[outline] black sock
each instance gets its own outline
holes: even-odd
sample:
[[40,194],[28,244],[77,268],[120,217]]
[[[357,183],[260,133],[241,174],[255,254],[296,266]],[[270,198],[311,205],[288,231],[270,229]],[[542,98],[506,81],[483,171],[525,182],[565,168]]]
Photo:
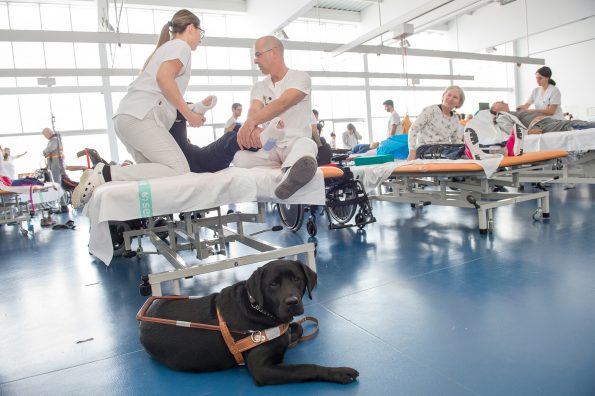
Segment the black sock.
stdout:
[[102,170],[102,175],[104,179],[105,182],[109,182],[112,181],[111,174],[111,169],[109,165],[105,165]]

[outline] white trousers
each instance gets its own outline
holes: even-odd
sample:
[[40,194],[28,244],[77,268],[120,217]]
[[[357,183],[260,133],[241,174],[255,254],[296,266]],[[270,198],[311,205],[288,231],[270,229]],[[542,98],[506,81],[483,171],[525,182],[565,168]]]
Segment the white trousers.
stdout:
[[233,161],[234,166],[245,168],[260,167],[276,168],[280,167],[283,169],[290,167],[299,159],[305,156],[317,157],[318,148],[315,142],[309,137],[300,137],[292,139],[286,147],[275,147],[269,151],[260,150],[255,152],[245,150],[239,151],[235,154]]
[[123,167],[118,165],[110,166],[112,181],[118,181],[142,180],[147,179],[180,175],[190,172],[188,163],[181,149],[167,129],[157,124],[155,120],[153,111],[150,111],[145,118],[141,120],[126,114],[117,115],[114,119],[114,126],[116,134],[132,156],[136,164]]

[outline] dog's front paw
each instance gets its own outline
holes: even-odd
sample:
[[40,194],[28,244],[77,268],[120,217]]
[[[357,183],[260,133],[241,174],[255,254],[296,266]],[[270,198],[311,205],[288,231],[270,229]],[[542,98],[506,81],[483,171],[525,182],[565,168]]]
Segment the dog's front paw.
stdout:
[[348,367],[338,367],[334,368],[330,368],[329,376],[329,380],[333,382],[344,384],[348,384],[354,382],[359,375],[358,371],[352,368]]

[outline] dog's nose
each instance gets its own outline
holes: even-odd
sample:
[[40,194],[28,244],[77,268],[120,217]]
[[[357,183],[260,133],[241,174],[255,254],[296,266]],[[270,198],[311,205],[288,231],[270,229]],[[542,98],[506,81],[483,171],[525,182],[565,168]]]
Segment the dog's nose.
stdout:
[[289,296],[291,297],[287,297],[285,300],[286,305],[291,307],[296,305],[299,303],[299,299],[295,296]]

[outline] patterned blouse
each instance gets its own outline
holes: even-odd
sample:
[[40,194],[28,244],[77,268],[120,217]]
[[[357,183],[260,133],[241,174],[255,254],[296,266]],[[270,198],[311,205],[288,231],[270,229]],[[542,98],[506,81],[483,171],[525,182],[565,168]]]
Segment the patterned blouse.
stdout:
[[409,131],[408,144],[409,150],[413,150],[422,145],[429,144],[463,144],[463,128],[459,123],[458,117],[452,112],[450,117],[443,114],[440,105],[432,105],[425,108],[417,118]]

